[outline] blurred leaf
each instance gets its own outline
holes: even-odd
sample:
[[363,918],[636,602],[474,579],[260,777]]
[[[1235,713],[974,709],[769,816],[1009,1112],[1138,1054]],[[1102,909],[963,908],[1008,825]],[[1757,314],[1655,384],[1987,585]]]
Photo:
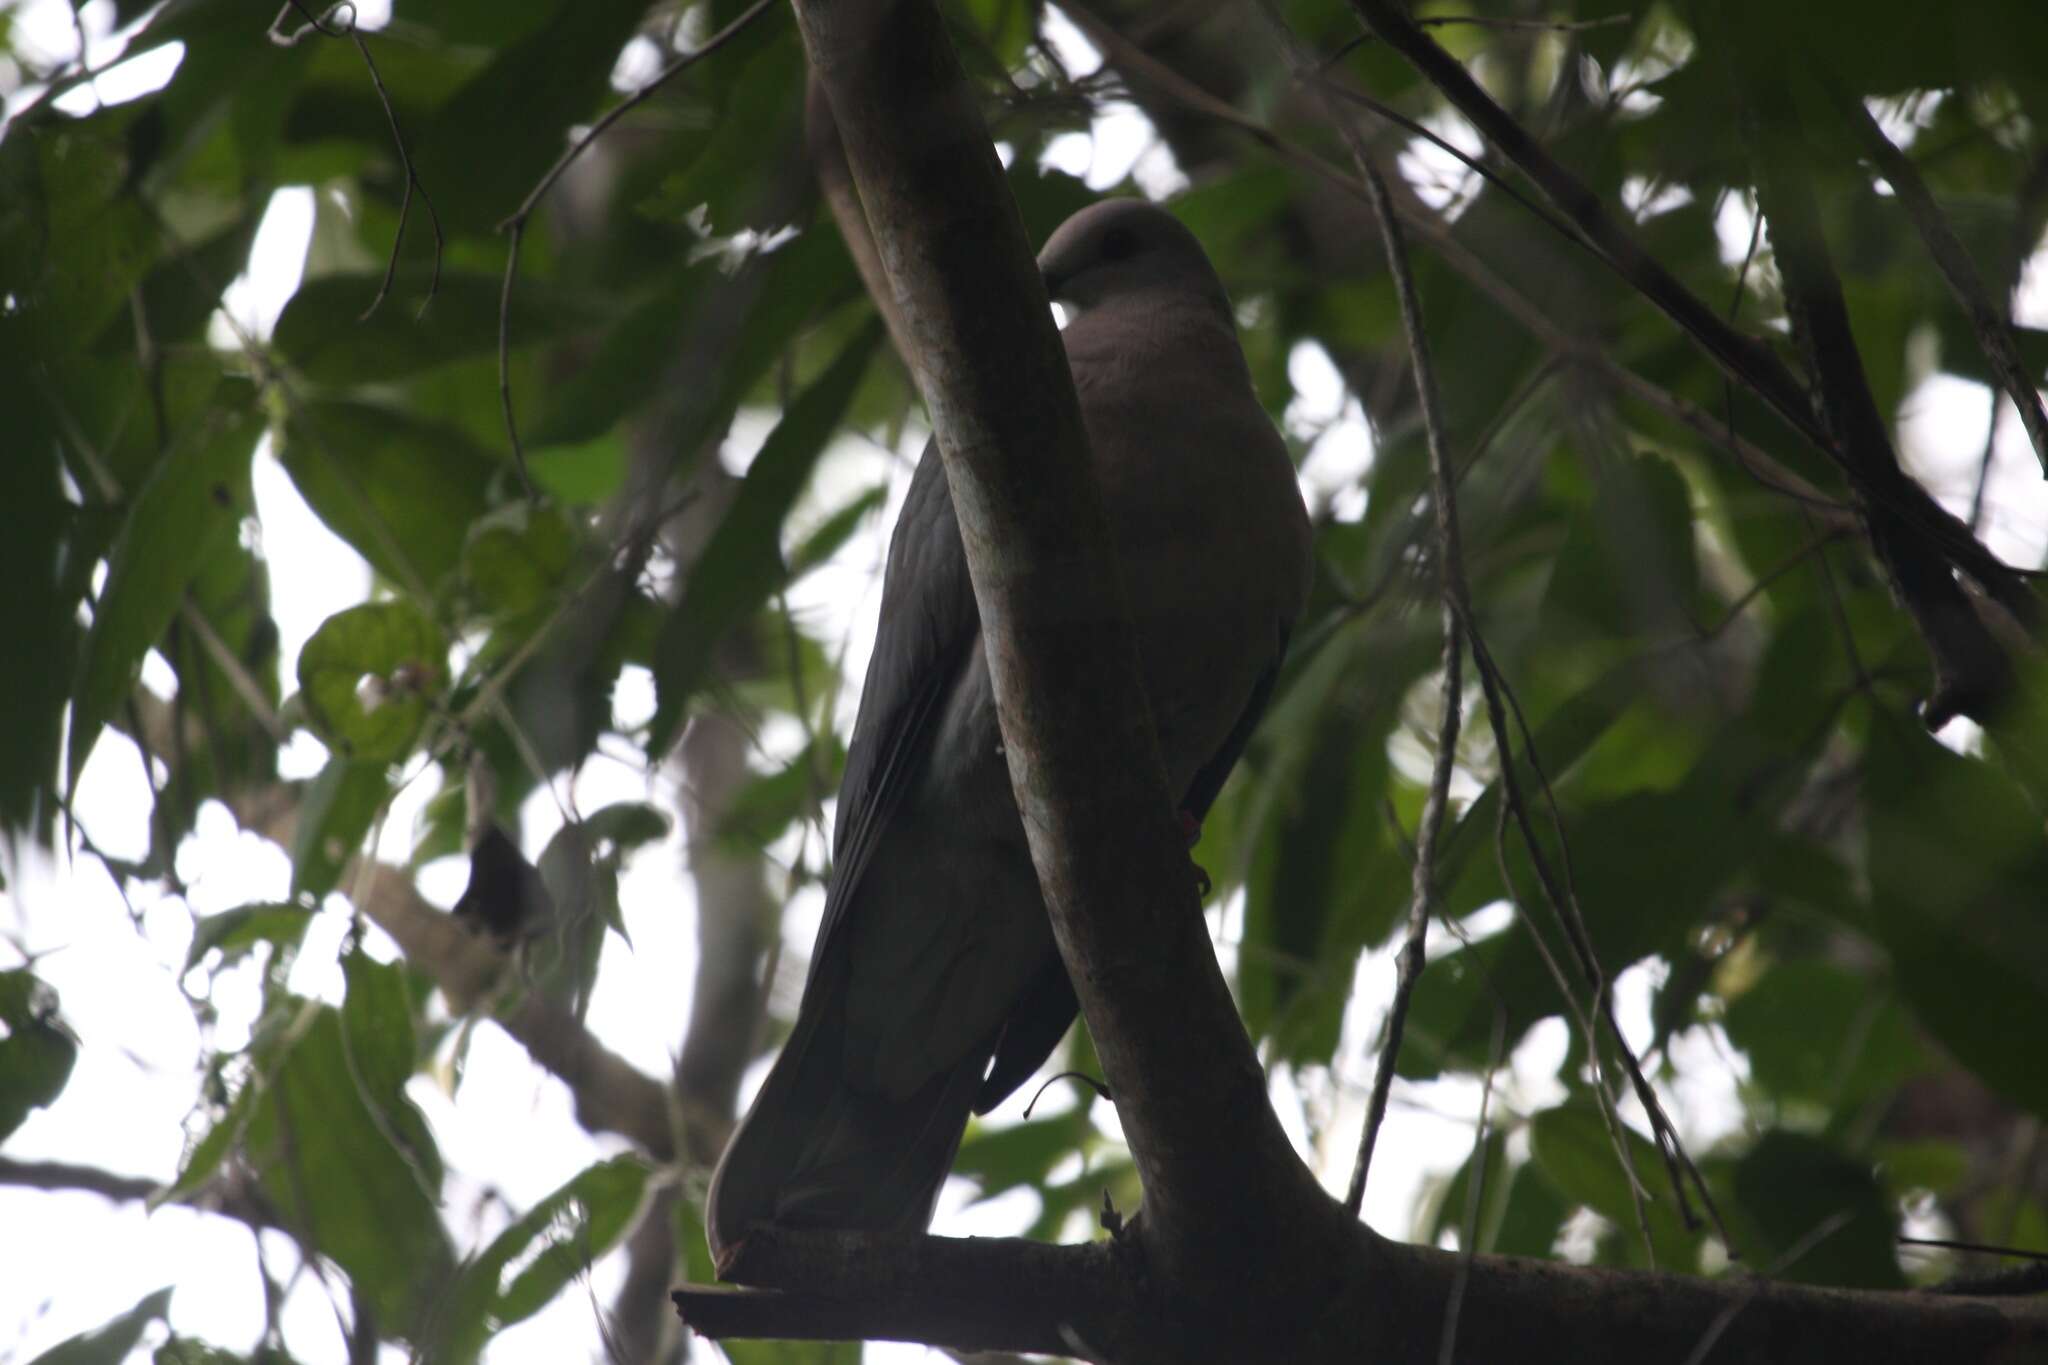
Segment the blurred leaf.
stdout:
[[32,1110],[49,1106],[63,1092],[76,1061],[79,1042],[61,1022],[56,992],[25,968],[0,971],[0,1141],[18,1129]]
[[302,796],[292,847],[292,896],[317,901],[335,888],[344,867],[359,849],[374,819],[390,796],[391,784],[385,763],[356,761],[337,756],[330,759]]
[[252,904],[200,917],[184,964],[187,972],[200,964],[211,951],[218,950],[222,955],[220,966],[226,967],[239,960],[261,942],[277,946],[294,945],[300,941],[312,916],[304,907],[288,904]]
[[1734,1164],[1730,1177],[1738,1215],[1760,1240],[1745,1243],[1742,1251],[1758,1265],[1770,1267],[1774,1278],[1849,1288],[1890,1289],[1904,1286],[1895,1253],[1898,1215],[1866,1164],[1856,1162],[1819,1140],[1779,1129],[1767,1132]]
[[322,1006],[298,1006],[307,1012],[299,1028],[262,1037],[252,1051],[264,1082],[250,1106],[243,1147],[269,1200],[304,1239],[342,1267],[354,1289],[366,1296],[390,1331],[406,1335],[425,1324],[455,1273],[454,1257],[439,1217],[441,1161],[420,1113],[374,1062],[366,1073],[354,1045],[364,1031],[344,1023],[341,1012]]
[[127,1312],[96,1329],[74,1336],[36,1357],[29,1365],[122,1365],[141,1344],[144,1335],[152,1323],[168,1320],[173,1287],[165,1287],[146,1296]]
[[735,498],[686,581],[681,602],[665,624],[656,646],[655,673],[659,699],[649,738],[650,752],[666,751],[687,704],[709,670],[714,646],[760,607],[787,577],[780,553],[780,529],[842,417],[883,333],[879,320],[864,327],[817,382],[793,400],[751,464]]
[[1928,1065],[1928,1059],[1895,999],[1859,974],[1823,961],[1776,962],[1751,988],[1730,1002],[1723,1022],[1731,1039],[1749,1058],[1753,1080],[1778,1102],[1799,1101],[1848,1118],[1866,1101],[1882,1095]]
[[1901,995],[1938,1041],[1988,1084],[2037,1115],[2048,1115],[2048,1073],[2014,1040],[2028,1037],[2041,1000],[2048,997],[2048,905],[2040,891],[2048,882],[2048,838],[2022,789],[1991,766],[1948,751],[1915,728],[1879,712],[1873,715],[1865,758],[1865,792],[1869,814],[1866,873],[1871,889],[1869,929],[1889,951]]
[[502,505],[472,524],[462,554],[462,574],[477,602],[486,612],[507,617],[551,603],[556,593],[563,589],[578,546],[576,530],[557,506],[520,501]]
[[213,413],[186,433],[133,497],[109,556],[107,580],[99,596],[78,669],[70,734],[67,787],[72,790],[103,727],[136,684],[143,657],[169,627],[190,582],[209,558],[229,547],[248,505],[248,468],[258,427],[254,412],[238,408]]
[[[427,300],[430,270],[412,265],[400,271],[385,302],[367,318],[363,316],[383,281],[382,271],[328,274],[306,282],[294,293],[279,318],[271,341],[306,379],[320,385],[345,386],[408,378],[466,356],[494,352],[498,343],[502,279],[495,274],[445,269],[422,314],[412,300]],[[508,339],[513,348],[562,343],[594,325],[602,314],[590,301],[540,282],[522,280],[514,293]]]
[[[1641,1232],[1623,1165],[1601,1114],[1589,1103],[1580,1102],[1538,1113],[1530,1124],[1532,1162],[1566,1200],[1588,1207],[1615,1225],[1632,1264],[1641,1257]],[[1683,1271],[1696,1269],[1700,1235],[1687,1232],[1675,1211],[1662,1161],[1651,1142],[1626,1128],[1624,1134],[1637,1181],[1657,1197],[1644,1200],[1644,1215],[1660,1268]]]
[[469,527],[486,510],[486,491],[501,467],[456,429],[410,416],[403,411],[357,402],[310,401],[293,404],[276,452],[302,495],[320,518],[388,579],[411,590],[432,593],[459,560]]
[[446,645],[434,623],[409,602],[385,601],[349,608],[328,618],[302,648],[298,663],[299,686],[317,733],[338,755],[361,762],[391,762],[408,753],[431,707],[445,687]]
[[533,1315],[575,1277],[583,1273],[625,1234],[640,1207],[650,1173],[644,1164],[632,1157],[614,1157],[588,1167],[536,1204],[465,1265],[441,1304],[434,1326],[434,1359],[451,1363],[475,1360],[493,1335]]

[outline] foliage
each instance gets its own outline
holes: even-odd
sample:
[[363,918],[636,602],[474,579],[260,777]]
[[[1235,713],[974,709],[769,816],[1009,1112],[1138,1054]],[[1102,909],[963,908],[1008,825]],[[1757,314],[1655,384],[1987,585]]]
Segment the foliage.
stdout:
[[[263,964],[264,1005],[246,1043],[205,1057],[193,1142],[166,1200],[186,1200],[242,1172],[309,1251],[341,1273],[361,1320],[436,1359],[465,1359],[538,1309],[646,1217],[674,1217],[676,1276],[701,1274],[698,1171],[650,1177],[669,1154],[620,1157],[585,1172],[469,1247],[450,1229],[435,1136],[405,1093],[421,1070],[460,1069],[466,1012],[566,996],[578,1027],[607,929],[623,932],[616,873],[660,815],[618,806],[529,851],[556,913],[566,989],[544,947],[482,1001],[457,996],[439,962],[383,960],[358,856],[403,784],[438,784],[409,865],[459,848],[605,742],[661,763],[691,717],[735,714],[804,738],[758,757],[696,838],[746,853],[822,832],[844,735],[839,623],[793,620],[787,595],[823,565],[872,561],[885,494],[822,473],[845,460],[835,432],[894,443],[915,416],[832,218],[816,199],[802,137],[801,52],[786,14],[772,11],[663,89],[595,145],[527,222],[502,314],[499,228],[578,131],[619,98],[608,77],[698,43],[741,11],[731,0],[695,4],[401,2],[388,28],[365,36],[376,77],[341,30],[274,43],[246,5],[127,2],[128,55],[183,45],[166,85],[114,105],[68,68],[26,73],[72,93],[30,101],[0,139],[0,815],[13,828],[90,853],[69,817],[80,772],[113,729],[156,769],[146,858],[113,869],[138,895],[177,896],[177,854],[209,799],[290,850],[291,896],[197,919],[184,967],[194,1002],[238,961]],[[1776,419],[1621,278],[1513,196],[1368,114],[1363,131],[1426,199],[1450,248],[1414,254],[1450,423],[1478,624],[1520,715],[1513,754],[1469,723],[1439,855],[1446,921],[1412,1011],[1399,1074],[1465,1096],[1472,1078],[1519,1057],[1474,1154],[1416,1210],[1414,1234],[1550,1255],[1559,1246],[1599,1262],[1711,1270],[1724,1262],[1667,1196],[1641,1219],[1595,1090],[1619,1074],[1545,959],[1565,944],[1505,805],[1504,762],[1527,794],[1544,862],[1564,868],[1635,1044],[1667,1095],[1706,1069],[1740,1077],[1739,1114],[1691,1124],[1706,1185],[1748,1263],[1834,1285],[1900,1285],[1941,1266],[1893,1245],[1909,1213],[1958,1236],[2000,1242],[2048,1232],[2035,1023],[2048,991],[2044,769],[2023,734],[1958,726],[1931,738],[1915,714],[1930,662],[1852,516],[1839,470]],[[1255,9],[1195,25],[1155,54],[1272,126],[1327,173],[1249,140],[1131,77],[1163,140],[1135,175],[1179,168],[1179,206],[1233,289],[1260,392],[1305,461],[1320,566],[1309,614],[1267,720],[1206,827],[1197,855],[1228,909],[1229,960],[1248,1027],[1303,1100],[1301,1123],[1344,1172],[1382,1002],[1355,993],[1360,955],[1397,934],[1428,769],[1440,655],[1431,611],[1426,452],[1391,292],[1343,147],[1314,102],[1299,98]],[[1764,137],[1811,151],[1807,166],[1881,413],[1901,428],[1939,375],[1983,385],[1994,377],[1897,196],[1878,187],[1830,90],[1880,113],[2007,313],[2048,221],[2048,16],[2033,0],[1942,7],[1838,2],[1743,14],[1749,37],[1815,56],[1805,85]],[[1562,26],[1432,29],[1682,283],[1797,367],[1768,236],[1757,239],[1744,110],[1684,6],[1486,1],[1460,11]],[[1057,21],[1023,0],[959,0],[947,7],[1038,238],[1092,193],[1041,159],[1114,92],[1107,77],[1075,79],[1035,40]],[[1083,1231],[1104,1190],[1136,1203],[1135,1175],[1095,1118],[1101,1101],[969,1133],[958,1168],[987,1195],[1029,1191],[1032,1236]],[[375,570],[369,600],[329,617],[294,665],[281,661],[251,458],[274,458],[310,507]],[[30,962],[0,972],[0,1134],[61,1103],[76,1046]],[[305,275],[270,329],[218,311],[282,188],[312,186]],[[355,916],[338,1000],[306,999],[285,985],[308,921],[332,894]],[[2042,559],[2040,499],[2006,449],[1976,519],[2008,558]],[[1351,87],[1457,135],[1443,100],[1380,44],[1333,69]],[[1979,439],[1911,451],[1917,474],[1971,515]],[[169,1303],[158,1295],[50,1359],[117,1359]],[[1338,0],[1292,0],[1285,17],[1320,52],[1359,32]],[[1705,413],[1819,491],[1787,496],[1686,415]],[[1328,364],[1364,407],[1372,457],[1346,466],[1349,434],[1312,377]],[[651,721],[620,721],[612,693],[628,667],[650,670],[660,697]],[[765,416],[768,441],[737,481],[721,473],[737,417]],[[323,772],[286,783],[277,759],[294,732],[316,737]],[[2038,313],[2013,330],[2037,382],[2048,350]],[[1626,1139],[1637,1176],[1668,1196],[1655,1148]],[[147,659],[176,689],[167,701],[137,681]],[[790,890],[823,873],[807,837]],[[739,1346],[734,1359],[844,1357]],[[473,762],[497,790],[467,810]],[[517,416],[524,461],[514,460],[505,413]]]

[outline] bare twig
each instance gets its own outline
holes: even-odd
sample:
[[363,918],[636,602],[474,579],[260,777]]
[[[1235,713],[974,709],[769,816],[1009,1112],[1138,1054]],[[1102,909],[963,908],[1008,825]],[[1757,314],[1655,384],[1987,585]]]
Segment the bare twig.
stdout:
[[1467,1196],[1460,1236],[1460,1258],[1447,1299],[1438,1357],[1439,1365],[1452,1365],[1464,1298],[1477,1252],[1479,1215],[1483,1204],[1488,1164],[1488,1113],[1496,1075],[1502,1061],[1505,1044],[1506,1009],[1502,1001],[1496,995],[1492,1035],[1489,1046],[1489,1062],[1484,1076],[1472,1150],[1467,1167]]
[[1436,902],[1435,858],[1453,776],[1462,711],[1463,644],[1460,631],[1463,570],[1456,503],[1457,477],[1447,450],[1440,398],[1413,274],[1391,195],[1350,120],[1341,117],[1315,79],[1313,65],[1271,0],[1261,0],[1261,7],[1288,56],[1297,80],[1314,88],[1348,147],[1374,212],[1397,298],[1429,448],[1444,638],[1441,713],[1433,771],[1417,835],[1407,936],[1398,958],[1398,971],[1360,1144],[1344,1203],[1349,1214],[1358,1215],[1403,1036],[1408,1008],[1426,960],[1426,930]]
[[[394,281],[415,191],[426,208],[435,242],[431,278],[417,315],[422,318],[438,291],[445,243],[443,228],[430,197],[414,166],[391,98],[358,25],[354,0],[338,0],[317,16],[300,0],[286,0],[266,34],[275,46],[291,47],[310,34],[352,40],[361,56],[390,129],[404,178],[398,223],[380,286],[358,321],[366,321],[389,295]],[[281,28],[287,15],[295,11],[307,22],[301,27],[288,33]],[[345,12],[347,16],[341,28],[331,27]]]
[[508,234],[508,251],[501,290],[497,340],[498,379],[502,412],[517,472],[529,498],[536,496],[514,414],[509,377],[509,341],[511,301],[525,226],[543,198],[577,158],[623,116],[646,101],[671,79],[723,47],[776,4],[776,0],[759,0],[694,50],[673,59],[648,81],[601,116],[563,152],[535,184],[515,211],[498,224],[498,230]]
[[1685,1365],[1701,1365],[1734,1320],[1750,1303],[1771,1277],[1788,1269],[1852,1219],[1853,1215],[1846,1210],[1832,1215],[1810,1230],[1766,1269],[1748,1278],[1742,1295],[1725,1306],[1711,1323],[1685,1361]]

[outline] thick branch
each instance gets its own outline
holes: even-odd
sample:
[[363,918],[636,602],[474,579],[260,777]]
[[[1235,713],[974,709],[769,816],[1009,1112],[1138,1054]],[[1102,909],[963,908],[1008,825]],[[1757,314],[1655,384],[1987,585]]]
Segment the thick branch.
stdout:
[[[859,1338],[909,1340],[942,1346],[1052,1352],[1120,1362],[1170,1360],[1192,1365],[1243,1359],[1383,1363],[1436,1359],[1447,1301],[1459,1277],[1459,1255],[1421,1247],[1394,1248],[1324,1282],[1342,1333],[1307,1351],[1271,1349],[1240,1357],[1210,1341],[1173,1340],[1186,1317],[1185,1305],[1161,1302],[1116,1242],[1061,1247],[1008,1239],[915,1238],[894,1242],[768,1229],[749,1237],[735,1273],[773,1291],[690,1288],[674,1296],[689,1325],[708,1337]],[[1718,1333],[1709,1360],[1757,1365],[1851,1359],[1865,1365],[2034,1360],[2048,1349],[2048,1306],[2035,1302],[1825,1289],[1738,1275],[1715,1280],[1479,1255],[1468,1262],[1454,1360],[1525,1365],[1599,1365],[1686,1361],[1710,1332]],[[1245,1252],[1244,1276],[1224,1306],[1255,1317],[1262,1309],[1263,1257]],[[1291,1324],[1268,1317],[1261,1325],[1277,1339]],[[1370,1234],[1357,1227],[1362,1250]]]
[[[1014,203],[935,9],[927,0],[797,1],[799,27],[832,107],[922,378],[959,517],[980,610],[1011,775],[1059,943],[1102,1058],[1146,1191],[1146,1250],[1169,1257],[1238,1248],[1285,1229],[1300,1238],[1331,1206],[1294,1154],[1265,1100],[1265,1085],[1204,933],[1137,672],[1135,649],[1066,364]],[[1100,606],[1077,620],[1075,599]]]
[[844,1234],[804,1234],[766,1227],[750,1234],[731,1270],[733,1278],[788,1290],[685,1288],[673,1296],[687,1325],[710,1339],[765,1336],[801,1340],[871,1339],[912,1341],[970,1351],[996,1349],[1111,1359],[1129,1358],[1156,1327],[1134,1290],[1128,1262],[1111,1243],[1064,1247],[1013,1239],[920,1238],[886,1242]]

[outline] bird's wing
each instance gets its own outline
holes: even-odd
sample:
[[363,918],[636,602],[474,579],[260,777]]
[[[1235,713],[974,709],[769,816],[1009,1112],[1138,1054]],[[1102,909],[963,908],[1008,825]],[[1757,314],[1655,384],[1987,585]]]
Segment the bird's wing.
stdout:
[[979,639],[979,618],[949,487],[935,444],[928,443],[915,470],[889,546],[877,635],[864,684],[840,792],[834,840],[834,869],[809,973],[813,980],[842,934],[848,908],[891,817],[918,774],[950,690]]

